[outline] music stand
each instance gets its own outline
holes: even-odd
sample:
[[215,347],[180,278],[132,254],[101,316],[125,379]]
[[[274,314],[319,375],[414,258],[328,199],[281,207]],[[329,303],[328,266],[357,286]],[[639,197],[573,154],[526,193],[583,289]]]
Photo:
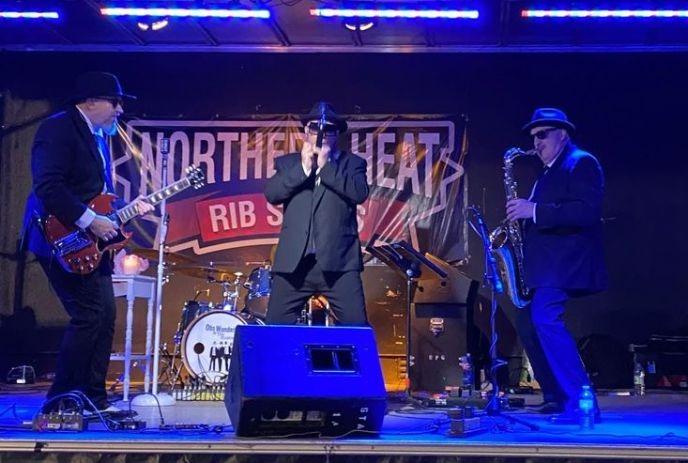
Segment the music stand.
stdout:
[[404,241],[376,246],[370,245],[378,240],[379,235],[374,235],[365,249],[372,255],[400,274],[405,278],[407,290],[406,305],[407,312],[406,331],[406,347],[407,379],[405,390],[406,397],[411,399],[411,369],[413,365],[411,350],[411,320],[412,314],[411,307],[415,288],[418,280],[424,271],[436,274],[441,279],[447,278],[447,273],[412,247],[408,242]]

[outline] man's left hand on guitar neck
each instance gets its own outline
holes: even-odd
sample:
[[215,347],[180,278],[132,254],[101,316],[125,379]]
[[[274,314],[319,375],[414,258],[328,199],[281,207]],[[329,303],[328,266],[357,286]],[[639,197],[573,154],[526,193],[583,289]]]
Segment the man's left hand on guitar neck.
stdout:
[[145,195],[141,195],[132,201],[132,204],[137,212],[138,216],[142,216],[152,211],[156,208],[145,200]]

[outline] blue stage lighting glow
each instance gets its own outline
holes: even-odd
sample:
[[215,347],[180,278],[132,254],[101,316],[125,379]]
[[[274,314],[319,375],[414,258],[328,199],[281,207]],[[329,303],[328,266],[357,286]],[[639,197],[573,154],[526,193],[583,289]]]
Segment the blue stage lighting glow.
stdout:
[[310,9],[310,14],[314,16],[329,17],[358,18],[395,18],[418,19],[478,19],[479,15],[479,10],[445,10],[391,9],[346,9],[324,8]]
[[525,18],[688,18],[688,10],[618,10],[600,9],[598,10],[521,10],[521,16]]
[[55,11],[0,11],[0,18],[9,19],[59,19],[59,14]]
[[174,8],[134,8],[112,7],[105,7],[100,10],[102,15],[113,16],[152,17],[183,17],[206,18],[247,18],[270,19],[270,11],[266,9],[196,9]]

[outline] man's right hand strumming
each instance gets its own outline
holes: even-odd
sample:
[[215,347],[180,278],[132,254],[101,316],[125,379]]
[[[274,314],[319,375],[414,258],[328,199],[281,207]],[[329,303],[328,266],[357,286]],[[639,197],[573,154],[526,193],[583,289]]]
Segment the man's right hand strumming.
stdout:
[[116,224],[108,218],[101,215],[97,215],[89,227],[88,226],[89,230],[99,238],[105,241],[108,241],[116,237],[118,232],[118,228]]

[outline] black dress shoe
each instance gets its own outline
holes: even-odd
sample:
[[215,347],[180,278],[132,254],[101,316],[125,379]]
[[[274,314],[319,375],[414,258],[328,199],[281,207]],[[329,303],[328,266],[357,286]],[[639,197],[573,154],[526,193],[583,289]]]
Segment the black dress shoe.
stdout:
[[[578,425],[580,422],[580,415],[578,411],[567,411],[547,418],[551,424],[564,425]],[[601,416],[599,410],[596,410],[594,414],[594,423],[597,424],[601,422]]]
[[558,402],[554,401],[546,401],[539,404],[528,408],[538,413],[547,414],[551,414],[562,413],[564,410],[564,406]]

